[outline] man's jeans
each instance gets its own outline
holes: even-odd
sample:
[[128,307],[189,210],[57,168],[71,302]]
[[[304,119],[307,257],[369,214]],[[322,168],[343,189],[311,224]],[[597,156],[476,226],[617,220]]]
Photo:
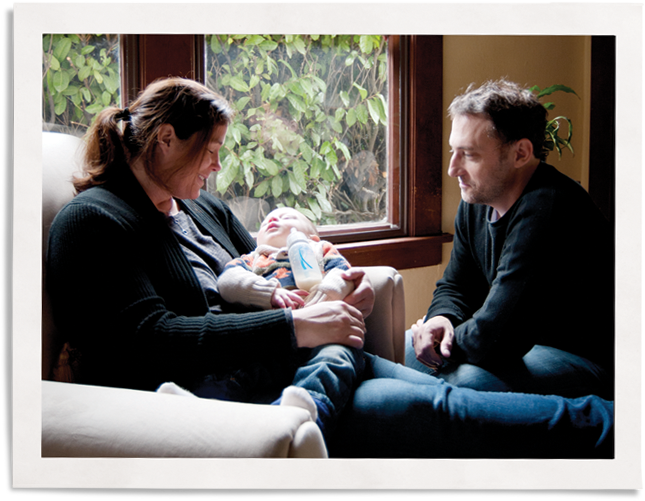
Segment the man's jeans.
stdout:
[[[292,384],[303,387],[328,405],[330,411],[325,426],[325,437],[331,457],[478,458],[613,458],[613,404],[594,396],[572,400],[559,397],[509,393],[482,392],[453,386],[440,379],[358,350],[336,345],[328,345],[300,353],[304,358],[296,372]],[[280,387],[273,392],[240,401],[269,403],[279,396]]]
[[561,397],[514,393],[483,392],[453,386],[442,380],[375,356],[366,354],[364,377],[342,415],[330,446],[330,457],[468,458],[613,458],[613,403],[595,396],[567,399]]
[[435,376],[453,385],[483,391],[535,393],[545,395],[557,395],[572,398],[593,394],[613,401],[613,389],[611,379],[601,367],[582,357],[551,347],[537,345],[519,361],[497,368],[493,372],[471,364],[455,364],[447,361],[437,373],[417,360],[411,341],[412,333],[409,329],[406,333],[406,342],[405,365],[418,371]]

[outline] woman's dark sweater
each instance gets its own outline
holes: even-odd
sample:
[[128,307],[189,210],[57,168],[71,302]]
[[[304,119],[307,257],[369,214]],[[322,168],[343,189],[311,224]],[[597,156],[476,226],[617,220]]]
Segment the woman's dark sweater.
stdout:
[[[230,374],[249,366],[261,364],[281,370],[292,365],[296,347],[290,310],[276,310],[246,313],[210,313],[203,290],[177,239],[168,225],[164,215],[157,210],[128,168],[124,166],[112,181],[81,193],[62,209],[52,224],[49,239],[47,283],[57,327],[81,356],[78,382],[90,384],[152,390],[165,381],[173,381],[189,389],[198,384],[205,376]],[[256,246],[253,239],[224,203],[203,191],[199,199],[179,202],[181,207],[194,220],[205,235],[209,235],[234,257],[247,253]]]

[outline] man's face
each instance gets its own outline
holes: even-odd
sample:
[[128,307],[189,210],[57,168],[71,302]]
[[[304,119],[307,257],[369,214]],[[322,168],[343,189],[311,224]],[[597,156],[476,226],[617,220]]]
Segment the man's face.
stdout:
[[449,176],[458,178],[462,199],[468,203],[489,205],[501,212],[500,208],[505,206],[508,190],[511,185],[515,169],[510,159],[510,150],[502,147],[501,143],[498,139],[489,136],[488,132],[492,126],[492,122],[483,116],[475,115],[458,115],[453,119],[451,135],[449,141],[452,155],[448,172]]

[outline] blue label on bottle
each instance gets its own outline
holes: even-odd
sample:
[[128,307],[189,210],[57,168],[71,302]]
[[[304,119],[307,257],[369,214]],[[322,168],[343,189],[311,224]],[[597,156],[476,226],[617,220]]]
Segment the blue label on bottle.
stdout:
[[302,247],[298,249],[300,257],[302,267],[305,269],[310,268],[308,269],[313,269],[313,266],[306,261],[304,254],[303,256],[303,251]]

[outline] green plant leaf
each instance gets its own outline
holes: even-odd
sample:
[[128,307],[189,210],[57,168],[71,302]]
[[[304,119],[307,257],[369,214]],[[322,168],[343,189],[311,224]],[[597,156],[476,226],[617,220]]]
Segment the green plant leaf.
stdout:
[[278,197],[282,194],[283,190],[283,182],[280,176],[274,176],[271,180],[271,189],[273,196],[277,198]]
[[380,112],[378,103],[375,100],[371,99],[367,101],[367,104],[369,112],[369,113],[373,121],[377,124],[380,122]]
[[383,125],[387,126],[387,103],[384,96],[382,94],[378,94],[377,97],[377,101],[379,108],[379,114],[381,121]]
[[74,96],[79,94],[79,87],[75,85],[70,85],[61,93],[65,96]]
[[96,114],[103,110],[104,106],[99,102],[86,107],[85,111],[88,113],[92,114]]
[[54,74],[53,81],[53,85],[57,92],[62,93],[68,87],[70,80],[68,74],[64,71],[59,71]]
[[356,108],[356,116],[359,122],[365,125],[368,121],[369,115],[367,108],[364,104],[360,103]]
[[350,127],[354,125],[356,123],[357,119],[356,114],[356,110],[352,108],[352,109],[348,110],[348,111],[345,118],[347,126]]
[[228,83],[232,88],[238,91],[243,92],[247,92],[250,90],[249,86],[240,75],[237,75],[232,77]]
[[216,180],[216,189],[221,195],[225,192],[238,175],[239,169],[239,160],[233,155],[228,155],[222,163],[222,169],[218,172]]
[[81,81],[87,79],[92,71],[92,68],[89,66],[84,66],[79,70],[78,75],[78,79]]
[[358,89],[362,99],[365,100],[367,96],[367,90],[365,89],[355,82],[352,85]]
[[301,207],[297,207],[297,210],[309,218],[312,222],[316,222],[317,219],[311,210]]
[[297,51],[303,55],[306,55],[306,45],[302,37],[298,36],[294,39],[293,44]]
[[271,40],[265,40],[259,44],[259,47],[263,50],[267,52],[270,52],[274,50],[278,47],[277,43]]
[[349,161],[351,158],[351,154],[349,150],[345,144],[340,141],[336,139],[334,141],[334,145],[337,149],[341,150],[346,160]]
[[53,54],[59,62],[60,61],[64,60],[67,56],[70,50],[72,45],[72,41],[66,37],[59,40],[56,44],[54,48]]
[[215,54],[220,54],[222,51],[222,46],[219,39],[217,35],[212,35],[211,38],[210,43],[210,47],[211,51]]
[[271,86],[268,98],[271,101],[273,101],[281,99],[286,96],[283,88],[280,84],[276,83]]
[[254,88],[260,81],[260,77],[256,75],[252,75],[249,82],[249,90]]
[[60,69],[60,63],[57,58],[52,55],[48,54],[46,56],[46,60],[49,64],[50,68],[50,70],[57,71]]
[[289,182],[289,189],[293,195],[298,195],[303,191],[300,186],[297,182],[293,173],[292,172],[288,172],[287,174]]
[[312,197],[307,197],[307,203],[309,207],[315,216],[317,220],[321,218],[322,216],[322,211],[320,207],[316,198]]
[[352,65],[358,55],[357,51],[352,51],[346,58],[344,63],[346,67],[348,67]]
[[253,186],[254,182],[255,181],[254,176],[252,169],[247,169],[245,164],[245,169],[244,178],[247,186],[250,190]]
[[311,147],[305,142],[304,141],[299,144],[299,149],[301,152],[303,157],[307,162],[311,162],[314,155],[315,154]]
[[[330,148],[324,155],[326,159],[332,167],[335,167],[338,161],[338,158],[336,152],[332,149]],[[338,176],[340,176],[340,172],[336,172]]]
[[339,92],[339,95],[345,107],[348,107],[350,103],[350,101],[349,94],[345,91],[343,90]]
[[333,206],[325,196],[325,195],[319,192],[315,192],[315,196],[319,204],[322,211],[327,213],[331,213],[333,210]]
[[258,45],[264,41],[266,41],[264,37],[260,35],[251,35],[245,39],[244,44],[246,46],[251,46]]
[[360,36],[359,42],[359,46],[361,50],[364,54],[369,53],[371,53],[373,49],[373,41],[371,36],[367,35],[362,35],[364,36]]
[[114,76],[110,75],[105,75],[103,78],[103,82],[105,86],[107,91],[113,94],[119,89],[120,81],[117,75]]
[[[540,98],[544,96],[549,95],[557,91],[562,91],[567,93],[571,93],[577,96],[577,94],[574,90],[567,86],[558,84],[547,87],[539,92],[537,97]],[[536,89],[539,89],[539,87],[535,86]]]
[[67,101],[68,100],[64,99],[59,102],[55,104],[54,110],[56,115],[60,116],[61,115],[66,111],[67,107]]
[[325,163],[320,157],[315,157],[311,163],[311,167],[309,171],[309,177],[314,180],[318,178],[321,174],[325,168]]
[[257,186],[254,191],[254,197],[258,198],[265,197],[263,196],[267,193],[270,183],[270,179],[266,179],[261,182]]

